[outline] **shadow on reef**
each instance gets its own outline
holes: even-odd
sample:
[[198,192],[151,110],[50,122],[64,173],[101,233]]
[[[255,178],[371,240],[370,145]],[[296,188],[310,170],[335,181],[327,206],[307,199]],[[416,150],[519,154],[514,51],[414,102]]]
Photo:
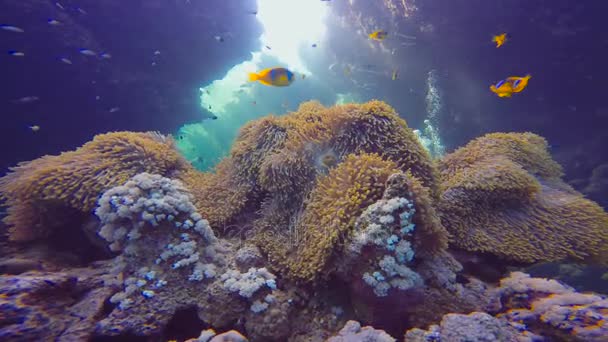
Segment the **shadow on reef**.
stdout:
[[[405,121],[388,105],[380,101],[325,108],[317,102],[304,102],[296,112],[254,120],[243,127],[228,157],[211,172],[198,172],[177,153],[172,138],[153,133],[116,132],[99,135],[78,149],[20,164],[0,180],[0,197],[8,209],[5,221],[9,240],[3,260],[21,258],[26,266],[32,258],[18,250],[43,245],[49,250],[69,250],[78,256],[79,264],[53,257],[34,267],[0,277],[0,305],[6,314],[0,322],[0,338],[119,341],[135,336],[153,340],[184,339],[203,329],[199,341],[220,341],[228,335],[246,341],[237,331],[217,335],[212,329],[242,331],[251,341],[342,341],[358,337],[394,341],[386,332],[358,324],[354,319],[386,330],[397,337],[406,333],[406,341],[426,341],[439,335],[448,341],[459,334],[493,334],[509,340],[540,337],[599,342],[607,334],[608,303],[604,296],[580,293],[560,283],[507,270],[542,262],[570,261],[608,263],[608,214],[563,182],[560,166],[551,159],[545,139],[531,133],[492,133],[479,138],[439,160],[432,160]],[[81,221],[93,213],[97,218]]]

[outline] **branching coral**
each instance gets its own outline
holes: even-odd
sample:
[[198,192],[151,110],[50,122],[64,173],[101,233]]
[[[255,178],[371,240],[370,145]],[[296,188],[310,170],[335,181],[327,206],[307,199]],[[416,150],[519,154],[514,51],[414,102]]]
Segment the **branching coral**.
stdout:
[[551,159],[544,139],[531,133],[495,133],[479,138],[444,158],[440,164],[443,191],[440,206],[442,219],[451,234],[453,245],[470,251],[491,253],[507,259],[525,262],[552,261],[568,258],[591,259],[608,262],[608,215],[595,203],[586,199],[561,181],[561,167]]
[[45,156],[29,162],[25,162],[11,169],[11,173],[0,179],[0,197],[8,207],[8,215],[4,220],[9,226],[11,239],[19,241],[31,240],[48,236],[70,209],[77,213],[91,212],[98,197],[104,190],[123,183],[138,173],[147,172],[170,176],[189,167],[185,161],[174,148],[172,139],[156,133],[115,132],[96,136],[92,141],[74,151],[66,152],[56,156]]

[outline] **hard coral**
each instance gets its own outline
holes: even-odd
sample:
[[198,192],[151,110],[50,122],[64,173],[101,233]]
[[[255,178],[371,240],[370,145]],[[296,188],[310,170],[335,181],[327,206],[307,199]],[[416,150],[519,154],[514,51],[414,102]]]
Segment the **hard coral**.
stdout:
[[361,327],[359,322],[351,320],[347,322],[343,328],[337,333],[339,334],[326,340],[326,342],[362,342],[366,341],[373,342],[394,342],[397,340],[382,330],[377,330],[370,326]]
[[500,313],[496,316],[512,322],[519,322],[525,324],[532,330],[557,340],[580,341],[605,341],[608,334],[608,298],[599,295],[578,293],[572,288],[556,281],[539,278],[532,278],[528,275],[520,272],[512,272],[509,277],[501,280],[500,287],[496,289],[496,302],[501,304],[495,311]]
[[417,328],[408,330],[405,336],[405,342],[457,341],[493,342],[497,341],[526,342],[539,341],[533,335],[526,331],[521,331],[507,321],[496,318],[486,313],[480,312],[474,312],[468,315],[451,313],[444,316],[439,325],[431,325],[427,331]]
[[502,258],[522,262],[553,261],[566,258],[591,259],[608,262],[608,215],[595,203],[584,198],[560,180],[561,168],[550,157],[545,140],[531,133],[495,133],[479,138],[441,160],[440,165],[443,192],[441,196],[440,209],[442,219],[451,236],[454,246],[470,251],[492,253]]
[[93,330],[98,318],[103,314],[104,304],[113,291],[108,288],[104,288],[101,278],[107,271],[107,265],[99,264],[94,267],[72,269],[55,273],[45,272],[29,272],[16,276],[6,276],[0,277],[0,340],[9,341],[79,341],[92,339]]
[[10,173],[0,179],[0,197],[8,209],[8,215],[4,220],[9,227],[10,239],[18,241],[25,241],[48,236],[57,225],[65,219],[66,212],[79,213],[91,212],[98,197],[104,190],[123,183],[131,177],[142,172],[149,172],[169,176],[189,167],[185,161],[174,148],[172,139],[155,133],[114,132],[100,135],[76,150],[53,156],[45,156],[32,161],[22,163],[11,169]]

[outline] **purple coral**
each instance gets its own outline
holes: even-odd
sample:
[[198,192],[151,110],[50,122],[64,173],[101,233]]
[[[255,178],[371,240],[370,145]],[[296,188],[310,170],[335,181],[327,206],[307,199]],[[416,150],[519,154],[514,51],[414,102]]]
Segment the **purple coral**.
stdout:
[[360,323],[356,321],[350,320],[345,325],[338,333],[338,335],[332,337],[327,340],[327,342],[394,342],[397,340],[384,331],[375,329],[369,326],[361,327]]

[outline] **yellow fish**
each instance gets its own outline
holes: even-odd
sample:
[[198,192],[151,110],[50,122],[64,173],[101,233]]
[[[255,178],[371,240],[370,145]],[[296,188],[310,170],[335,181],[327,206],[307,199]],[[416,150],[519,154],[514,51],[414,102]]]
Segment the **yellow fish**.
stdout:
[[382,30],[377,30],[368,35],[368,36],[370,39],[380,41],[384,40],[387,36],[388,34],[386,31]]
[[491,85],[490,90],[495,93],[500,97],[511,97],[513,93],[518,93],[524,90],[527,86],[531,76],[529,74],[523,77],[509,77],[496,83],[495,85]]
[[502,46],[508,40],[507,33],[502,33],[502,34],[494,36],[493,35],[492,42],[496,42],[496,48],[498,48]]
[[249,81],[252,82],[258,81],[262,84],[269,86],[289,86],[295,79],[294,74],[286,68],[276,67],[278,68],[271,68],[265,69],[257,73],[249,73]]
[[398,69],[394,69],[392,73],[391,79],[394,81],[397,80],[398,76]]

